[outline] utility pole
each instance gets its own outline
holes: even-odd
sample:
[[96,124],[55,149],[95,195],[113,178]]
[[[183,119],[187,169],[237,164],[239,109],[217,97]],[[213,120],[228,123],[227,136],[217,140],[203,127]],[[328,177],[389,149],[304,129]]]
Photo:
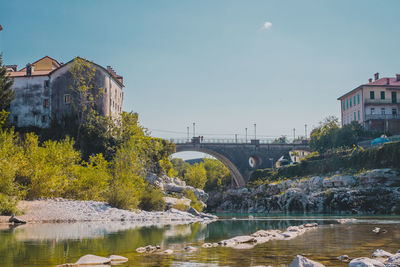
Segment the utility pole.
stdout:
[[305,124],[305,137],[307,140],[307,124]]
[[247,144],[247,128],[245,128],[245,141]]
[[188,143],[190,138],[189,133],[189,125],[187,128],[187,141]]
[[193,137],[195,137],[195,123],[193,121]]
[[254,124],[254,139],[256,140],[257,139],[256,136],[256,124]]

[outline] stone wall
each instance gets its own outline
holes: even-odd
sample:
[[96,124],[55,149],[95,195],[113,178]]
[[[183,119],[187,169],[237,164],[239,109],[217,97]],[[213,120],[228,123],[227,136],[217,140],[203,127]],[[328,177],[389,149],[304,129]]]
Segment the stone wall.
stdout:
[[317,213],[368,214],[400,214],[400,173],[391,169],[376,169],[362,173],[350,175],[342,174],[338,174],[327,176],[323,176],[305,177],[301,179],[288,180],[262,185],[252,189],[246,188],[235,190],[229,190],[224,193],[219,192],[209,193],[209,199],[207,203],[210,210],[224,212],[245,212],[266,213],[283,212],[306,213],[304,212]]

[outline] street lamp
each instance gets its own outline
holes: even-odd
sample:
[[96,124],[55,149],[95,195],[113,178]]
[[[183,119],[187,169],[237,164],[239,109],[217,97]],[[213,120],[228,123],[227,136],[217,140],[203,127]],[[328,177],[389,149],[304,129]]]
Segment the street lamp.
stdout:
[[254,124],[254,139],[256,140],[257,139],[256,136],[256,124]]
[[247,128],[245,128],[245,140],[247,144]]
[[195,137],[195,123],[193,121],[193,137]]

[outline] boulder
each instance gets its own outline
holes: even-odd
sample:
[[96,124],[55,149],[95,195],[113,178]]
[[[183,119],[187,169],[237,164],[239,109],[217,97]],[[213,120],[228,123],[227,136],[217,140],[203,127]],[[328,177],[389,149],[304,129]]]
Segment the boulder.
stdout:
[[191,200],[184,197],[180,198],[181,199],[170,197],[163,197],[164,200],[166,204],[167,209],[168,208],[170,208],[178,206],[182,206],[188,209],[190,208]]
[[204,248],[208,248],[213,247],[213,244],[209,243],[205,243],[201,246]]
[[376,260],[364,257],[359,257],[361,258],[358,258],[351,260],[348,266],[349,267],[384,267],[386,266],[382,263]]
[[112,263],[116,262],[120,263],[128,261],[128,258],[122,256],[116,255],[110,255],[108,258],[110,259]]
[[372,257],[385,257],[389,258],[389,257],[393,256],[393,254],[381,249],[377,249],[377,250],[373,252]]
[[289,267],[325,267],[323,264],[316,262],[306,258],[306,257],[299,255],[296,256],[296,257],[291,263]]
[[338,257],[338,260],[347,262],[347,261],[351,260],[350,259],[348,255],[342,255]]
[[192,246],[187,246],[183,249],[186,251],[192,252],[197,250],[198,249]]
[[400,266],[400,253],[397,253],[389,257],[387,262],[392,265],[395,265]]
[[162,255],[169,255],[173,254],[174,251],[171,249],[166,249],[166,250],[158,252],[157,253],[157,254]]
[[252,236],[239,236],[226,240],[220,241],[221,244],[227,246],[231,246],[237,244],[245,243],[249,243],[256,242],[256,239]]
[[81,265],[98,265],[111,263],[111,260],[112,259],[99,256],[89,254],[84,256],[83,256],[74,264]]

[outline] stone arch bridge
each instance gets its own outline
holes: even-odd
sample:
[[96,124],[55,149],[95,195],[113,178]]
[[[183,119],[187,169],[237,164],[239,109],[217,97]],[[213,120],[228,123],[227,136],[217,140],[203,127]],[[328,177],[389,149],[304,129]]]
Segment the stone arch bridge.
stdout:
[[200,139],[194,138],[191,141],[175,142],[176,146],[176,152],[192,151],[205,153],[210,155],[221,161],[230,171],[233,179],[235,182],[237,187],[244,187],[249,180],[250,176],[255,170],[269,168],[273,167],[278,159],[290,151],[295,150],[309,150],[309,146],[306,144],[281,144],[263,143],[258,140],[251,140],[251,142],[245,142],[241,143],[235,142],[227,142],[220,140],[216,142],[200,141]]

